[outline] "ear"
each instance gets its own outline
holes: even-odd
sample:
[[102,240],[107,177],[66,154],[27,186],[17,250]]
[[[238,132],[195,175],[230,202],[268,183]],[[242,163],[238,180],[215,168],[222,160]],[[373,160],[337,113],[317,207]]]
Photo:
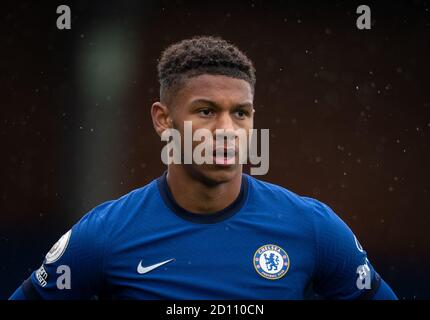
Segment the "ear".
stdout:
[[172,123],[171,114],[169,108],[161,103],[162,102],[156,102],[152,105],[151,110],[151,114],[154,128],[160,137],[162,133],[162,132],[167,129],[172,128]]

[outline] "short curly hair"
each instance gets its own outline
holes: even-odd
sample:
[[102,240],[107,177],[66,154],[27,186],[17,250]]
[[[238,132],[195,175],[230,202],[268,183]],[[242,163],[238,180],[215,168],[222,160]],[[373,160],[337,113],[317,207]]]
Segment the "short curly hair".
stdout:
[[157,67],[160,86],[160,101],[167,102],[172,93],[176,92],[184,79],[203,74],[223,75],[244,80],[249,83],[254,93],[256,80],[255,73],[255,69],[251,60],[241,51],[234,45],[219,37],[209,36],[198,36],[172,44],[163,51]]

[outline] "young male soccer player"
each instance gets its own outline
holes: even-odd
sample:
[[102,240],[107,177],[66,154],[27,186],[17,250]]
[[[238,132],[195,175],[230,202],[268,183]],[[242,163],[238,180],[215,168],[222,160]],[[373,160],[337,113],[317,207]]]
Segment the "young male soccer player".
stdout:
[[[325,299],[396,299],[395,295],[370,264],[365,252],[347,225],[326,205],[314,199],[298,195],[282,187],[258,180],[243,173],[241,164],[228,162],[228,157],[237,157],[237,145],[224,147],[223,156],[213,154],[218,161],[214,164],[169,164],[167,172],[149,184],[118,199],[101,204],[89,212],[62,237],[48,253],[41,267],[36,271],[16,290],[10,299],[296,299],[303,299],[309,287]],[[172,127],[184,133],[184,121],[192,121],[193,130],[204,128],[213,132],[217,129],[233,130],[253,128],[255,72],[252,62],[235,46],[219,38],[211,37],[195,37],[172,45],[164,51],[158,65],[160,85],[160,102],[153,103],[151,111],[154,127],[158,134]]]

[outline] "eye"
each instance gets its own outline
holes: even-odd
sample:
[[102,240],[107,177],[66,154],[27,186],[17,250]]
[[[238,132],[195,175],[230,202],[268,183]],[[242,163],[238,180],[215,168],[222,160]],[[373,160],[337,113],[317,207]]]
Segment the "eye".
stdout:
[[207,108],[203,108],[205,109],[201,109],[198,111],[199,115],[203,116],[204,117],[208,117],[212,116],[214,112],[211,109]]
[[249,115],[249,113],[247,111],[243,110],[237,110],[236,112],[235,110],[235,114],[239,119],[243,119]]

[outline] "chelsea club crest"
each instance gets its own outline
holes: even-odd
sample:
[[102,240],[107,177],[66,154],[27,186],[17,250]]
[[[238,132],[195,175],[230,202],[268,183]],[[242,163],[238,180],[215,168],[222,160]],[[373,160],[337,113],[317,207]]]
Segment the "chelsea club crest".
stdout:
[[290,260],[288,255],[285,250],[278,246],[273,244],[266,244],[257,249],[255,253],[253,258],[253,262],[255,269],[259,275],[267,279],[272,280],[276,280],[282,278],[288,272],[290,265]]

